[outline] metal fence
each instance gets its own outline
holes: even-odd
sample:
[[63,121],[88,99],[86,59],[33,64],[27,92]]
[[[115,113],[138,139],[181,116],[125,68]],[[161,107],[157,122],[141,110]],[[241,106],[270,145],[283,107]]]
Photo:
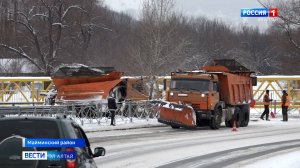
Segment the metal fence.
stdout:
[[289,96],[290,104],[289,108],[292,109],[300,109],[300,89],[299,87],[300,77],[299,75],[291,76],[285,76],[276,75],[272,76],[257,76],[257,86],[253,87],[253,92],[254,100],[256,101],[255,108],[263,108],[263,99],[266,89],[270,90],[270,97],[274,100],[276,100],[276,104],[274,104],[275,107],[275,105],[280,108],[281,106],[281,102],[282,90],[286,90]]
[[53,85],[53,80],[49,77],[5,77],[1,76],[0,79],[0,102],[43,102],[44,100],[44,96],[40,95],[40,93],[45,93],[49,91]]
[[[17,117],[21,116],[36,117],[55,117],[57,116],[71,118],[82,125],[87,124],[96,124],[100,125],[106,123],[108,123],[111,116],[111,112],[106,103],[98,102],[91,102],[87,103],[69,103],[62,105],[56,105],[52,106],[48,105],[26,106],[15,105],[7,106],[0,106],[0,115],[3,117]],[[116,119],[128,122],[133,122],[133,119],[145,120],[154,119],[157,117],[157,107],[152,102],[148,101],[143,101],[135,102],[129,101],[118,104],[118,108],[116,111]]]

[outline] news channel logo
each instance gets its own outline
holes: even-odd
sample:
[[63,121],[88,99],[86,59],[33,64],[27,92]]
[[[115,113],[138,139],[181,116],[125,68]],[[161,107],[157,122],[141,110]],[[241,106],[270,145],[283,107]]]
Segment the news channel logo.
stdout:
[[85,147],[86,145],[84,139],[31,139],[23,138],[22,145],[22,147],[31,148],[36,148],[40,147],[47,148],[58,148],[56,147],[63,148],[68,148],[68,150],[64,151],[55,151],[51,150],[47,151],[22,151],[22,160],[75,160],[76,158],[76,152],[71,148],[76,147]]
[[22,160],[75,160],[76,158],[76,152],[74,151],[70,152],[54,151],[22,151]]
[[276,8],[242,8],[241,11],[241,17],[267,17],[274,18],[278,17],[278,9]]

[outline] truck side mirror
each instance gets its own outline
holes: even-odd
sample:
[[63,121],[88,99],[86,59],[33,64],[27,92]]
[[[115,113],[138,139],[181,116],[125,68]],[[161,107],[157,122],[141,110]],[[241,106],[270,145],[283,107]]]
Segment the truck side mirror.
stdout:
[[213,87],[212,91],[219,92],[220,92],[220,83],[218,82],[213,82]]
[[163,90],[166,91],[167,85],[167,79],[163,79]]
[[257,86],[257,77],[251,77],[252,81],[252,86]]

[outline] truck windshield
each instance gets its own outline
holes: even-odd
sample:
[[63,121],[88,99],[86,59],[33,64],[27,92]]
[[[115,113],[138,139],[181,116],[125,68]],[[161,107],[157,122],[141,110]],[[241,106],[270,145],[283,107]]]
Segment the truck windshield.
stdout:
[[171,90],[192,90],[204,92],[202,91],[208,91],[209,89],[209,82],[211,81],[207,80],[191,79],[173,79],[171,82],[171,87],[170,85]]

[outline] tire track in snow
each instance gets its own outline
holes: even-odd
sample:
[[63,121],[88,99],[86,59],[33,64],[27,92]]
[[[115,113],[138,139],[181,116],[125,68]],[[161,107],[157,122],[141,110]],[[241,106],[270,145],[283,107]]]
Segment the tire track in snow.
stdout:
[[[257,132],[257,130],[248,131],[244,130],[245,132],[232,133],[223,131],[229,131],[229,129],[221,130],[222,135],[213,135],[212,132],[218,132],[216,131],[210,131],[206,132],[206,136],[202,137],[201,131],[197,132],[193,132],[188,131],[187,133],[183,133],[178,134],[178,131],[169,133],[170,134],[165,134],[165,132],[161,132],[158,139],[167,139],[164,141],[157,141],[153,138],[153,134],[146,137],[139,135],[135,135],[135,139],[140,139],[141,144],[137,143],[137,144],[133,143],[128,146],[116,148],[108,151],[109,155],[99,160],[100,165],[103,164],[120,160],[124,159],[124,155],[127,158],[133,158],[140,155],[159,152],[159,151],[163,151],[176,148],[183,148],[187,146],[192,146],[194,145],[215,143],[216,140],[221,139],[222,142],[243,140],[245,139],[262,137],[273,136],[277,134],[291,134],[299,132],[299,127],[290,128],[283,128],[279,130],[266,129],[262,129]],[[191,135],[191,139],[190,137],[179,137],[182,136],[186,136],[186,134]],[[122,141],[118,142],[122,144]],[[154,136],[157,138],[157,135]],[[194,135],[190,134],[193,133]],[[234,136],[227,136],[232,135]]]
[[255,158],[272,153],[281,151],[300,147],[300,139],[296,139],[296,140],[285,141],[265,144],[256,145],[244,147],[212,153],[207,155],[194,157],[166,164],[162,166],[157,167],[160,168],[179,168],[183,167],[188,168],[199,168],[197,167],[206,168],[212,168],[230,166],[234,167],[233,164],[242,161],[249,159]]

